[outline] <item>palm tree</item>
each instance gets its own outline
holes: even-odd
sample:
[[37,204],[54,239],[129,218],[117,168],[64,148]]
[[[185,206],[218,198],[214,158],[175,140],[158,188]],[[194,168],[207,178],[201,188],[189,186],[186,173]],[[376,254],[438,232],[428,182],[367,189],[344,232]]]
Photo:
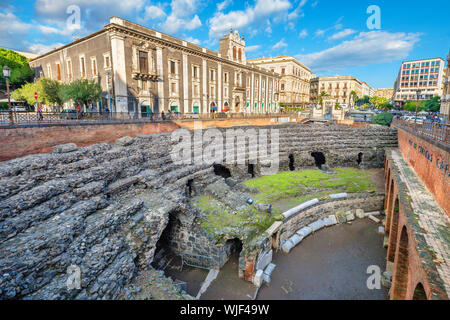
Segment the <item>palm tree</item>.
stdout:
[[322,106],[323,108],[323,102],[324,98],[329,96],[328,92],[322,91],[319,95],[316,100],[318,104]]

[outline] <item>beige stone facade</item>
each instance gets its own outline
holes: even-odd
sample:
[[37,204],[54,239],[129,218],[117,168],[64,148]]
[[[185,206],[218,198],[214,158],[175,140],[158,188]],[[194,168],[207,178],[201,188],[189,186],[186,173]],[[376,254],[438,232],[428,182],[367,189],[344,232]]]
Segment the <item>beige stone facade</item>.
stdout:
[[358,97],[362,97],[365,95],[373,95],[373,91],[367,83],[359,81],[357,78],[350,76],[329,76],[327,77],[318,77],[311,80],[311,96],[310,98],[312,103],[316,103],[317,99],[322,91],[326,92],[329,95],[325,98],[328,100],[332,100],[348,107],[354,103],[351,94],[354,90]]
[[393,88],[382,88],[378,89],[375,89],[374,95],[377,96],[385,98],[388,100],[392,100],[393,96],[394,90]]
[[447,66],[444,73],[443,82],[443,92],[441,98],[441,107],[440,112],[445,118],[449,119],[450,113],[450,60],[450,52],[449,50],[449,54],[447,57]]
[[117,17],[112,17],[109,24],[99,31],[75,42],[31,60],[30,64],[38,77],[45,76],[67,83],[77,79],[93,79],[99,83],[103,90],[102,102],[97,105],[98,110],[105,110],[107,105],[111,111],[125,112],[139,116],[148,116],[150,110],[154,113],[171,111],[185,113],[208,113],[212,110],[251,113],[277,112],[279,107],[279,94],[280,76],[274,72],[246,64],[245,43],[237,31],[232,31],[219,42],[219,53],[170,36]]
[[278,56],[278,57],[247,60],[248,65],[258,66],[267,70],[277,73],[281,75],[280,90],[280,103],[283,105],[297,107],[306,105],[310,103],[310,81],[312,77],[312,73],[311,70],[293,57],[285,56]]
[[396,106],[401,106],[408,101],[427,100],[437,96],[442,96],[442,86],[444,66],[445,62],[442,58],[435,58],[431,59],[426,59],[402,62],[394,87],[394,102]]

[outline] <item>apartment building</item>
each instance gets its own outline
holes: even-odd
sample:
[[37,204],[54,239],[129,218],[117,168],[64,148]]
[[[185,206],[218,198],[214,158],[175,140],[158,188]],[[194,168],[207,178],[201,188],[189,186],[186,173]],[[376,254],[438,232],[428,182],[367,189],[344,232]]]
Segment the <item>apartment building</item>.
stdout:
[[385,98],[390,101],[391,101],[393,97],[394,89],[392,88],[380,88],[374,90],[374,95],[377,96]]
[[281,55],[282,56],[247,60],[248,65],[257,66],[279,74],[281,77],[279,92],[280,90],[280,103],[286,106],[297,107],[304,106],[310,103],[310,81],[312,77],[312,73],[309,68],[293,57]]
[[394,104],[397,106],[401,106],[409,101],[426,100],[430,99],[436,96],[442,96],[442,84],[444,68],[444,60],[441,58],[434,58],[432,59],[423,59],[403,62],[400,68],[394,87]]
[[374,92],[372,88],[367,83],[359,81],[357,78],[350,76],[341,76],[337,76],[317,77],[311,80],[311,91],[310,98],[312,103],[316,103],[317,99],[322,91],[327,93],[326,99],[329,100],[350,106],[353,102],[351,92],[354,91],[358,97],[363,97],[364,95],[373,96]]
[[47,77],[67,83],[77,79],[93,79],[99,83],[103,89],[102,100],[97,103],[97,110],[105,110],[106,106],[113,112],[124,112],[145,116],[150,111],[156,113],[171,111],[185,113],[208,113],[213,110],[252,113],[277,112],[279,107],[279,94],[280,76],[272,71],[247,64],[246,59],[244,37],[240,36],[238,31],[231,30],[219,43],[219,53],[145,27],[118,17],[112,17],[109,24],[101,30],[67,45],[33,59],[30,63],[37,77]]

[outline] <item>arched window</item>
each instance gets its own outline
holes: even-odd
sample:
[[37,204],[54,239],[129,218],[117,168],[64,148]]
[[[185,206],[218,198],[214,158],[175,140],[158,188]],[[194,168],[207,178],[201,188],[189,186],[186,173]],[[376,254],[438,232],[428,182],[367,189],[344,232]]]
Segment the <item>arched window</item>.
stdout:
[[239,61],[242,61],[242,51],[243,50],[239,49],[238,54]]
[[233,60],[236,60],[237,54],[237,50],[235,46],[233,48]]

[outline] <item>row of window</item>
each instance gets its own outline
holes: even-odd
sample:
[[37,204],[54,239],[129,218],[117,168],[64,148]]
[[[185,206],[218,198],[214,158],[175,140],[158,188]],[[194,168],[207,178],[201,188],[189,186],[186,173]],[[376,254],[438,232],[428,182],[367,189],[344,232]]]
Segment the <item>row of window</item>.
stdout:
[[432,66],[440,66],[440,61],[433,61],[429,62],[415,63],[410,64],[412,63],[405,64],[403,65],[403,69],[408,69],[412,67],[413,68],[423,67],[427,67],[431,65]]
[[[51,64],[47,64],[47,77],[60,81],[62,81],[62,74],[61,65],[59,61],[55,63],[56,71],[56,75],[53,75],[52,68]],[[79,55],[80,77],[85,79],[87,76],[86,59],[84,55],[80,56]],[[66,62],[66,72],[68,81],[73,81],[73,66],[72,59],[68,58],[65,62]],[[93,56],[90,60],[91,75],[94,77],[98,75],[97,57]],[[104,69],[108,69],[111,67],[110,56],[108,52],[103,55],[104,63]]]
[[407,70],[403,70],[402,73],[404,75],[411,74],[428,73],[437,73],[439,72],[439,68],[431,68],[429,69],[425,69]]
[[437,86],[437,81],[430,81],[428,82],[426,81],[422,82],[418,82],[402,83],[401,85],[402,87],[406,87],[411,86],[409,87],[424,86]]

